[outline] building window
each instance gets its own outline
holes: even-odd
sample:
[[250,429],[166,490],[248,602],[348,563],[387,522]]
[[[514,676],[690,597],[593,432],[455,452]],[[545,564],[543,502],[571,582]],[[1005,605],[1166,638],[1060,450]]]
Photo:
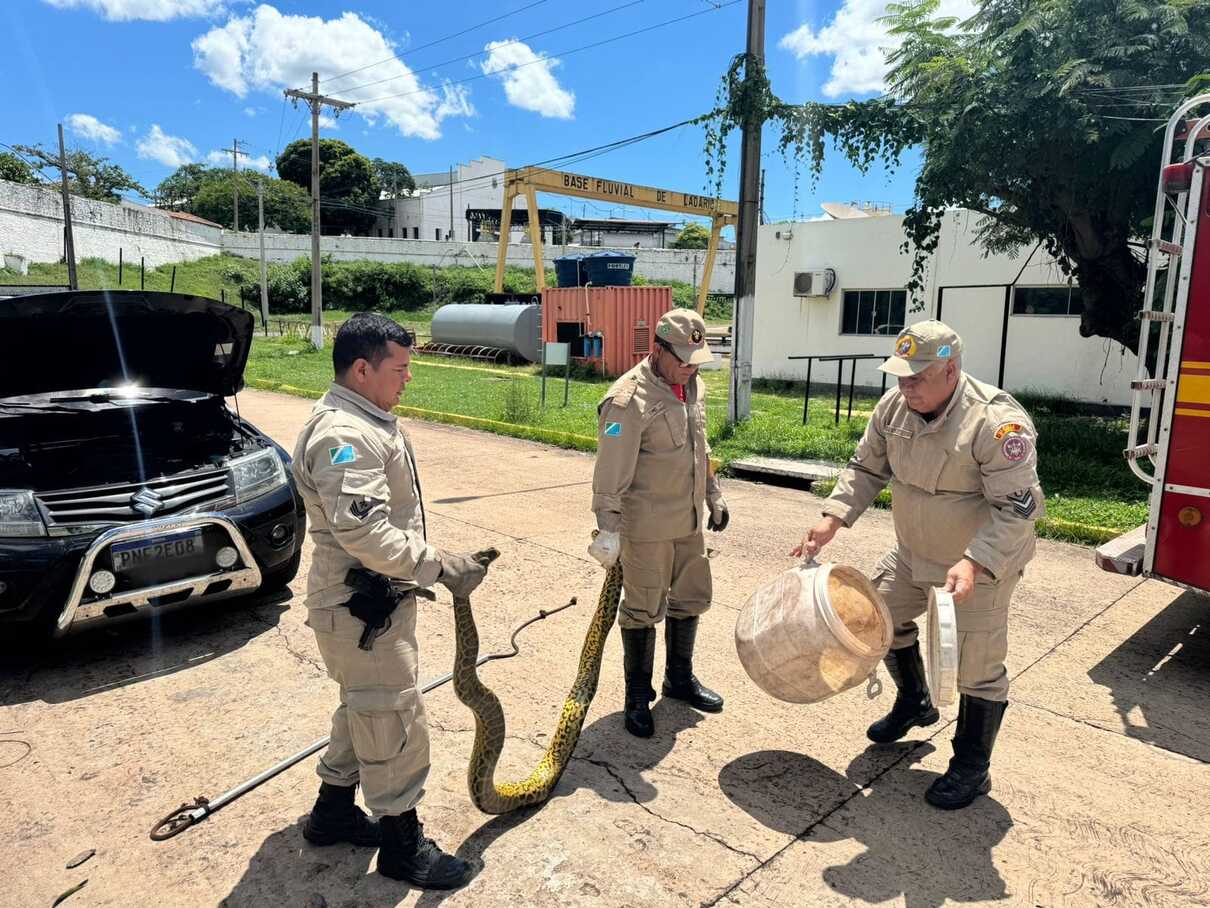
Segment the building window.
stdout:
[[441,232],[439,228],[435,229],[435,240],[440,242],[441,238]]
[[847,290],[843,295],[842,335],[897,335],[905,325],[906,290],[898,289],[880,290]]
[[1051,286],[1047,287],[1018,287],[1014,289],[1012,311],[1014,315],[1074,316],[1079,316],[1083,309],[1081,288],[1077,286]]
[[419,227],[413,227],[413,239],[419,239]]

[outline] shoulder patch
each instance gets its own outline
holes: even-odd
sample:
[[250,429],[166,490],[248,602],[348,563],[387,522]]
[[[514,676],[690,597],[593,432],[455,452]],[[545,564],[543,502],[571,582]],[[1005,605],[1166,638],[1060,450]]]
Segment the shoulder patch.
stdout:
[[1003,439],[1006,435],[1026,433],[1027,429],[1023,424],[1015,422],[1006,422],[999,425],[994,434],[996,441]]
[[603,435],[611,437],[620,437],[622,434],[622,425],[618,422],[608,422],[605,426]]
[[329,456],[331,465],[340,465],[354,463],[357,459],[356,453],[352,444],[343,444],[329,448]]
[[1032,445],[1028,439],[1020,435],[1012,434],[1005,438],[1002,447],[1002,453],[1009,462],[1017,462],[1024,461],[1029,455],[1032,449]]

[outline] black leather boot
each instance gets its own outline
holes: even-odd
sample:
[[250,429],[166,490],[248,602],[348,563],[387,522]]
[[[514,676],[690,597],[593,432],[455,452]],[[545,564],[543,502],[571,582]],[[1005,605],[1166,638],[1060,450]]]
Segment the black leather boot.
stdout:
[[991,756],[1007,703],[988,700],[964,694],[961,695],[957,729],[953,742],[954,755],[945,774],[935,780],[926,793],[925,798],[932,805],[942,809],[951,810],[967,807],[978,795],[989,793],[991,786],[989,771]]
[[354,802],[356,786],[339,786],[323,782],[316,802],[303,827],[303,837],[312,845],[323,846],[344,843],[362,846],[379,846],[381,835],[379,825],[370,819]]
[[693,654],[699,617],[681,619],[667,618],[665,634],[666,646],[666,670],[662,690],[665,696],[687,702],[696,709],[708,712],[722,712],[724,701],[719,694],[703,686],[693,674]]
[[897,697],[888,715],[872,724],[867,731],[868,738],[877,743],[890,743],[901,739],[912,727],[933,725],[940,717],[938,710],[932,705],[918,641],[907,648],[893,649],[887,654],[884,663],[897,688]]
[[474,877],[474,866],[468,862],[442,851],[436,843],[423,835],[423,828],[414,809],[399,816],[385,816],[381,818],[382,840],[377,861],[377,871],[384,876],[409,883],[421,889],[446,890],[461,888]]
[[625,729],[634,736],[645,738],[654,735],[654,724],[649,705],[656,695],[651,685],[653,669],[656,631],[654,627],[626,628],[621,630],[624,652],[625,704],[624,711]]

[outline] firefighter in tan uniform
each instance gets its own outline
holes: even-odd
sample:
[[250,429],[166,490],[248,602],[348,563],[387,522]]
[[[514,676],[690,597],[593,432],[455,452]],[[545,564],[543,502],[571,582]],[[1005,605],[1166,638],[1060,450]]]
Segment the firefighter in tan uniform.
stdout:
[[898,387],[886,393],[878,403],[854,455],[822,509],[825,516],[792,553],[813,557],[841,526],[850,527],[889,481],[897,545],[879,564],[875,582],[895,621],[894,641],[885,663],[899,690],[890,714],[869,727],[868,736],[879,744],[899,740],[911,727],[930,725],[939,719],[927,687],[915,620],[926,608],[929,587],[940,586],[954,594],[960,650],[958,673],[960,707],[950,767],[925,793],[930,804],[947,809],[960,808],[990,790],[989,761],[1007,701],[1009,683],[1006,671],[1008,607],[1013,590],[1035,550],[1034,522],[1044,513],[1044,497],[1037,478],[1036,432],[1029,417],[1013,397],[962,372],[960,336],[940,321],[924,321],[900,332],[892,356],[879,368],[898,378]]
[[[321,792],[304,828],[304,837],[314,844],[379,845],[378,872],[423,888],[455,888],[472,876],[471,865],[443,852],[424,834],[415,812],[431,765],[424,704],[417,683],[416,597],[437,581],[463,596],[480,584],[485,570],[468,558],[446,553],[428,544],[420,486],[411,445],[391,411],[410,378],[411,335],[383,315],[359,314],[343,324],[332,347],[336,378],[305,424],[294,451],[293,472],[305,503],[314,547],[307,586],[308,625],[313,629],[328,673],[340,686],[340,704],[333,715],[330,743],[318,762]],[[346,579],[374,581],[383,595],[358,598]],[[354,804],[355,787],[360,783],[367,806],[381,821],[371,822]]]
[[708,712],[722,711],[723,698],[701,684],[694,675],[692,661],[699,616],[709,608],[713,594],[703,531],[703,502],[707,506],[711,531],[723,531],[730,517],[718,482],[709,467],[703,383],[696,373],[700,364],[711,362],[702,319],[694,312],[678,309],[664,314],[657,323],[652,354],[613,383],[599,407],[598,452],[594,473],[592,506],[599,528],[588,551],[608,569],[620,558],[623,568],[624,598],[618,615],[624,649],[625,697],[625,728],[633,735],[649,738],[655,731],[649,704],[656,694],[651,686],[656,624],[666,620],[666,669],[662,693]]

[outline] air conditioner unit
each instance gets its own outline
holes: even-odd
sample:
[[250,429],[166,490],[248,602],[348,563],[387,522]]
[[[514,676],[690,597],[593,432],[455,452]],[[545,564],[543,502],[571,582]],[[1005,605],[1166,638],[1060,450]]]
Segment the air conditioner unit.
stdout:
[[796,272],[794,276],[793,294],[798,297],[808,297],[827,298],[835,286],[836,276],[834,269],[829,268],[814,271]]

